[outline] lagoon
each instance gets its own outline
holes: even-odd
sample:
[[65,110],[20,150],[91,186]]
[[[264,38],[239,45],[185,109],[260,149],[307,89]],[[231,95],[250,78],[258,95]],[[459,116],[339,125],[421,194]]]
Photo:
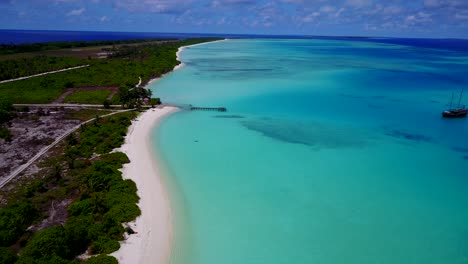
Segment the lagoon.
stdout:
[[318,39],[297,40],[279,39],[237,39],[186,48],[181,56],[184,66],[151,85],[154,94],[167,103],[227,107],[228,113],[181,111],[167,118],[154,133],[153,144],[165,166],[175,223],[172,264],[263,263],[468,263],[468,178],[468,123],[466,119],[454,120],[441,119],[441,112],[446,108],[452,92],[458,92],[468,84],[468,52],[464,51],[361,41]]

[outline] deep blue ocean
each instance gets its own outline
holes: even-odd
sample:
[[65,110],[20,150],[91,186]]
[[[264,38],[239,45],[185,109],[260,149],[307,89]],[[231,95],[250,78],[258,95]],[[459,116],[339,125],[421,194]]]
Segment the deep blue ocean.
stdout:
[[294,35],[256,35],[234,34],[212,34],[190,33],[169,33],[147,32],[114,32],[92,31],[59,31],[37,30],[16,30],[0,29],[0,44],[18,44],[63,41],[83,41],[106,40],[118,40],[141,39],[157,38],[164,39],[179,39],[203,37],[235,38],[276,39],[312,39],[358,41],[404,45],[411,46],[429,48],[457,50],[458,51],[468,51],[468,39],[422,39],[400,38],[368,37],[334,37],[316,36]]

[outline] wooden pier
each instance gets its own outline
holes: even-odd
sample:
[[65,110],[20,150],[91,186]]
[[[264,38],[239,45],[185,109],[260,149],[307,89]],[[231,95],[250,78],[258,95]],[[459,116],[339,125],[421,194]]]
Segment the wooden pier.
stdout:
[[221,112],[225,112],[228,110],[224,107],[200,107],[190,106],[190,110],[193,111],[214,111]]

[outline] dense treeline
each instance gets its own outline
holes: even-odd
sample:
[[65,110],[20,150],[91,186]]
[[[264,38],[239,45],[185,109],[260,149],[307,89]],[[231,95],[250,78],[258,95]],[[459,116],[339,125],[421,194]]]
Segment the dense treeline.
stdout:
[[40,73],[63,69],[75,66],[87,64],[87,61],[75,58],[55,57],[39,56],[31,58],[24,58],[12,60],[5,60],[0,63],[0,81],[4,80],[13,79],[25,76],[28,76]]
[[[12,202],[0,210],[0,263],[79,263],[75,258],[86,251],[97,256],[89,259],[86,263],[117,263],[115,258],[105,255],[120,248],[118,240],[122,240],[125,232],[132,233],[131,229],[124,229],[122,223],[134,220],[141,213],[137,205],[138,199],[135,182],[128,180],[124,180],[119,169],[129,161],[126,155],[120,152],[110,153],[111,150],[121,145],[134,113],[124,113],[104,119],[98,119],[93,123],[81,128],[79,132],[68,137],[65,154],[55,158],[56,169],[43,179],[39,179],[24,187],[15,197],[10,197]],[[44,213],[53,201],[57,203],[66,199],[74,199],[67,209],[68,218],[63,224],[33,232],[35,226],[48,216]]]
[[[29,43],[16,45],[14,44],[0,44],[0,54],[11,54],[29,52],[34,52],[41,51],[58,49],[77,48],[100,46],[113,45],[126,44],[141,43],[148,42],[163,41],[162,39],[143,39],[145,40],[138,39],[133,40],[113,40],[91,41],[83,41],[57,42],[35,43]],[[170,41],[172,40],[166,39],[164,41]]]
[[98,86],[126,86],[131,87],[137,85],[140,75],[144,84],[153,78],[158,77],[170,71],[179,63],[176,58],[176,52],[179,47],[189,45],[210,41],[215,39],[193,39],[187,40],[157,44],[140,45],[136,48],[132,46],[131,51],[116,57],[104,60],[91,60],[91,66],[86,68],[27,79],[8,83],[0,84],[0,100],[7,100],[17,103],[49,103],[61,95],[67,87]]

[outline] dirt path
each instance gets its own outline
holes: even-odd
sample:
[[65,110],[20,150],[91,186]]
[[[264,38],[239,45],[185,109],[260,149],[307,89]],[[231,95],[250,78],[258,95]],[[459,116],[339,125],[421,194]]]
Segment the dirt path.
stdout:
[[73,70],[81,68],[88,67],[91,65],[80,65],[82,66],[73,67],[59,70],[42,73],[29,76],[22,77],[14,79],[0,81],[0,84],[10,82],[27,79],[40,76],[56,73],[72,70]]

